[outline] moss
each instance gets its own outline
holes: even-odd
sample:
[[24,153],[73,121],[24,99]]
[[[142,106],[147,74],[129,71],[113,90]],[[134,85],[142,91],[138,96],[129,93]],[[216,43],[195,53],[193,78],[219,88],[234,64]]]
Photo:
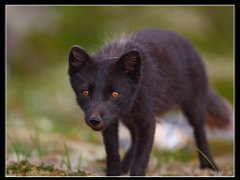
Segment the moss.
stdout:
[[7,173],[10,174],[15,174],[26,175],[26,173],[32,170],[30,163],[28,160],[23,160],[18,163],[16,163],[10,164],[7,168]]
[[44,163],[43,163],[35,168],[40,171],[43,170],[41,171],[46,171],[53,172],[54,168],[54,166],[52,165],[44,165]]
[[75,171],[67,171],[55,168],[54,167],[53,165],[45,165],[43,162],[41,165],[37,165],[31,164],[28,160],[24,160],[18,163],[14,162],[7,165],[7,175],[10,176],[85,176],[90,175],[90,174],[80,169],[74,172]]

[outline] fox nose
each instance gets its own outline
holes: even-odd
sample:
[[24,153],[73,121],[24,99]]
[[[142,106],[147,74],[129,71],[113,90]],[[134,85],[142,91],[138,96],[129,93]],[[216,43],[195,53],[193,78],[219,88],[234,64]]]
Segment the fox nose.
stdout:
[[92,129],[96,131],[100,131],[104,129],[105,128],[105,124],[103,119],[102,118],[99,113],[95,113],[93,114],[88,118],[86,122]]
[[97,126],[101,123],[101,119],[99,117],[93,116],[91,118],[90,116],[89,123],[93,126]]

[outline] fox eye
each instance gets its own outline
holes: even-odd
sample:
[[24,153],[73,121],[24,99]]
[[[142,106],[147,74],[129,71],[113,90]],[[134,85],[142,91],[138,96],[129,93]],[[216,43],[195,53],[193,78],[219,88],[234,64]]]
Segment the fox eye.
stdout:
[[82,93],[83,96],[89,96],[90,94],[88,90],[83,90]]
[[115,91],[114,92],[113,91],[111,95],[113,98],[117,98],[120,94],[120,93]]

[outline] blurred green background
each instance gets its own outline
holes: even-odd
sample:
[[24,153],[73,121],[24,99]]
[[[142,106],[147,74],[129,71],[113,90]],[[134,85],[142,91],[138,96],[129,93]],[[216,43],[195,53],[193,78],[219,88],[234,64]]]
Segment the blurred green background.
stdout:
[[17,129],[23,127],[36,132],[53,132],[70,136],[79,136],[83,139],[96,140],[100,133],[91,133],[90,128],[86,128],[83,121],[82,114],[75,100],[75,96],[69,84],[67,72],[68,66],[67,62],[68,52],[72,45],[77,44],[81,46],[90,52],[94,52],[105,41],[113,38],[124,33],[128,33],[140,30],[146,28],[156,28],[172,30],[189,40],[197,50],[205,62],[209,77],[209,81],[216,91],[232,105],[233,101],[233,6],[6,6],[7,35],[6,40],[7,60],[6,58],[7,78],[7,132],[10,133],[9,129]]

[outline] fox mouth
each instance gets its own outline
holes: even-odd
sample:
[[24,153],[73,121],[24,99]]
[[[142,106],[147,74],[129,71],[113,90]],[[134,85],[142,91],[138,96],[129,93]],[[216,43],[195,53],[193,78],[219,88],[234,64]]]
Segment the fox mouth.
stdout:
[[97,131],[101,131],[105,129],[104,125],[103,127],[95,127],[89,126],[93,129],[91,130]]
[[97,131],[101,131],[105,129],[105,125],[103,123],[99,123],[101,124],[95,126],[88,123],[87,124],[92,130]]

